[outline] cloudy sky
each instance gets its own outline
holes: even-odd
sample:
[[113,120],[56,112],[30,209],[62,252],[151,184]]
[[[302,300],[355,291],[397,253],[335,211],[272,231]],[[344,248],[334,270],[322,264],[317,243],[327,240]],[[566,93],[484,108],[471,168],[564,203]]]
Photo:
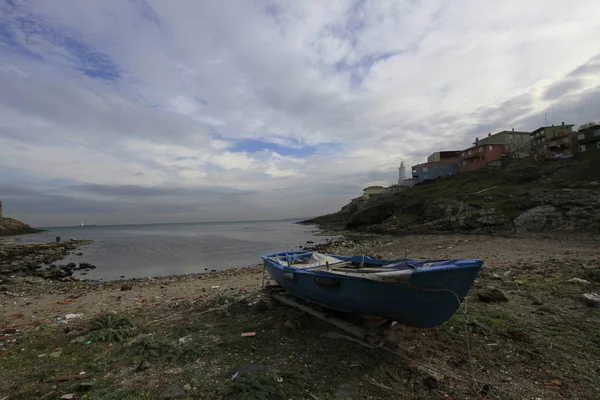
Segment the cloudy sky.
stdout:
[[543,125],[546,112],[549,124],[572,123],[577,125],[600,117],[600,3],[596,0],[529,0],[525,1],[435,0],[364,1],[280,0],[151,1],[145,0],[51,1],[0,0],[0,195],[6,215],[40,226],[76,224],[80,222],[123,223],[266,219],[310,216],[335,211],[371,183],[389,185],[397,179],[398,162],[418,163],[435,150],[465,148],[478,136],[505,129],[532,130]]

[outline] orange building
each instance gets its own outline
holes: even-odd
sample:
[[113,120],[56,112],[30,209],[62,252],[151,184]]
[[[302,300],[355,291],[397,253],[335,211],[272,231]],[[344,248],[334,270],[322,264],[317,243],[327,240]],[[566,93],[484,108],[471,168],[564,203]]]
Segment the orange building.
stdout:
[[478,144],[461,152],[459,159],[459,170],[461,173],[485,167],[487,167],[490,162],[501,160],[506,153],[510,151],[510,145],[504,144]]

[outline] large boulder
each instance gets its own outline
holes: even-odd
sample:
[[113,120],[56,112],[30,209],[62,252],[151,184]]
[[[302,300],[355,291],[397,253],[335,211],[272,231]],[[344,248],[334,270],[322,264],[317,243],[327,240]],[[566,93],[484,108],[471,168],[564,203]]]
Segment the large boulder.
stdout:
[[542,205],[530,209],[524,212],[514,220],[515,229],[518,231],[531,231],[538,232],[543,231],[554,219],[560,218],[560,214],[554,205]]

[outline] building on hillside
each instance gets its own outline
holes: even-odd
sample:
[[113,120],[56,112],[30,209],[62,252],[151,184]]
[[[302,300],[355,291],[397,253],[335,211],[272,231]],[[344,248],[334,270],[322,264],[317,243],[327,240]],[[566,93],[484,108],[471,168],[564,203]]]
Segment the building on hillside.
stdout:
[[459,161],[459,171],[462,173],[482,168],[487,167],[489,163],[496,162],[505,158],[509,149],[509,145],[487,144],[478,144],[462,151]]
[[480,139],[476,138],[476,142],[472,145],[506,145],[506,158],[519,159],[529,157],[531,149],[530,142],[530,132],[520,131],[516,131],[513,129],[509,131],[501,131],[494,134],[488,133],[487,137]]
[[420,183],[426,180],[431,180],[439,178],[452,176],[458,173],[458,164],[454,161],[439,161],[435,162],[430,162],[414,165],[412,168],[412,176],[416,183]]
[[453,161],[457,162],[460,154],[460,151],[439,151],[433,153],[427,158],[427,162]]
[[497,164],[507,159],[519,159],[527,157],[530,151],[529,132],[516,131],[513,130],[509,131],[502,131],[492,135],[491,133],[486,137],[482,139],[476,138],[473,146],[462,151],[460,154],[458,163],[460,172],[465,172]]
[[363,196],[366,200],[367,199],[381,195],[386,193],[386,188],[382,186],[370,186],[364,189],[363,190]]
[[560,156],[573,156],[575,152],[575,142],[574,137],[573,124],[566,125],[563,121],[560,126],[544,126],[537,129],[530,133],[530,147],[532,152],[536,159],[551,159]]
[[[590,158],[596,156],[600,156],[600,124],[594,124],[584,128],[580,128],[577,133],[576,139],[577,143],[577,151],[578,157],[583,158]],[[1,202],[0,204],[0,216],[1,214]]]

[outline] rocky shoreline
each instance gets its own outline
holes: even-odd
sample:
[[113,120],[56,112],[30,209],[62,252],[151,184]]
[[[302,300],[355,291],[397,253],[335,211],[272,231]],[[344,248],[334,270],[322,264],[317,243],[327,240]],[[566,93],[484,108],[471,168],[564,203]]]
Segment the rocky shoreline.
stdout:
[[17,277],[36,276],[46,279],[67,281],[78,279],[72,276],[74,271],[81,270],[90,270],[96,268],[94,265],[87,263],[71,263],[63,265],[55,264],[77,250],[82,246],[93,242],[90,240],[80,240],[72,239],[65,242],[37,243],[29,244],[0,243],[0,284],[4,284],[13,278]]

